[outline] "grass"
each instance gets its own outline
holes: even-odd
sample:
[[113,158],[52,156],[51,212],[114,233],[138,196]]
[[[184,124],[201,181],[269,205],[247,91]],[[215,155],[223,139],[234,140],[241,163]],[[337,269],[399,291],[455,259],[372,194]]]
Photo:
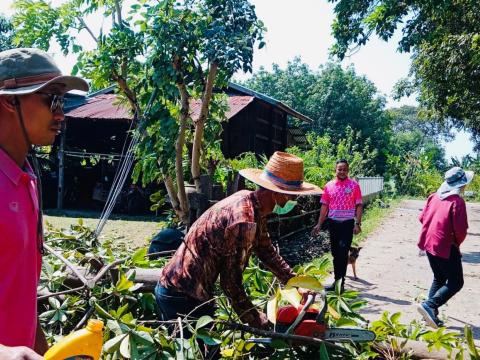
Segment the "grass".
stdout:
[[[162,217],[150,216],[124,216],[112,215],[105,226],[99,240],[112,239],[125,244],[130,248],[139,248],[147,245],[152,236],[165,226]],[[82,218],[85,225],[94,230],[99,222],[100,213],[88,211],[63,211],[51,210],[45,212],[44,221],[48,222],[56,228],[64,229],[68,229],[70,225],[78,223],[78,219]]]
[[389,215],[390,215],[395,208],[402,200],[401,198],[394,198],[396,199],[381,200],[389,207],[382,207],[378,206],[375,202],[371,205],[366,208],[362,217],[362,232],[359,234],[354,236],[353,243],[354,245],[358,245],[367,237],[380,226],[382,221]]

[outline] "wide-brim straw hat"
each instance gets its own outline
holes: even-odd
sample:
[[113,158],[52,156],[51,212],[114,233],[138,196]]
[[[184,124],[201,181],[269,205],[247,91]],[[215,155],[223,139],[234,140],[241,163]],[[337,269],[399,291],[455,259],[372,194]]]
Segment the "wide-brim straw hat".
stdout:
[[252,182],[262,187],[275,192],[293,195],[318,195],[322,194],[322,190],[318,186],[303,181],[304,177],[304,169],[303,160],[294,155],[278,151],[272,155],[264,169],[246,169],[240,170],[240,175]]
[[454,194],[458,193],[458,189],[470,183],[474,176],[474,171],[465,171],[459,167],[453,167],[446,172],[444,176],[444,181],[439,188],[437,192],[440,196],[444,198],[450,195],[450,194]]

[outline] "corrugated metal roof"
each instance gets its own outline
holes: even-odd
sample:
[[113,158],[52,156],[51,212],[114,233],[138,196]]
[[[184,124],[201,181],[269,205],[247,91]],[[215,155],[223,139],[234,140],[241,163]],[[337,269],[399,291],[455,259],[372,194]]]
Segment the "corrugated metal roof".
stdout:
[[[229,108],[226,114],[226,118],[230,119],[237,114],[254,100],[254,96],[229,96],[228,101]],[[199,99],[192,99],[190,102],[190,115],[193,121],[198,120],[200,114],[202,101]]]
[[116,94],[99,94],[92,97],[88,97],[86,103],[78,107],[71,111],[66,112],[66,116],[70,118],[82,118],[123,121],[130,121],[133,117],[127,107],[119,103]]
[[236,91],[244,94],[253,96],[273,105],[281,109],[290,115],[300,120],[307,122],[313,123],[313,120],[307,116],[304,115],[284,104],[280,101],[245,87],[235,83],[229,82],[227,89],[232,89]]

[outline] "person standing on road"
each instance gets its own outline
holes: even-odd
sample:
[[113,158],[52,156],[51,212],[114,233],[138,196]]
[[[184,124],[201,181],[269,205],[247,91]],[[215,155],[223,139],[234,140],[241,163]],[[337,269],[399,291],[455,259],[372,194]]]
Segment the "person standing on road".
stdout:
[[445,173],[444,181],[436,193],[430,195],[424,208],[419,217],[422,227],[418,247],[426,253],[434,276],[427,300],[418,305],[418,310],[430,327],[437,328],[444,325],[438,317],[438,308],[443,305],[458,292],[460,291],[464,284],[463,271],[461,259],[460,246],[465,239],[467,234],[468,224],[466,206],[465,202],[461,196],[467,184],[471,182],[475,173],[471,171],[465,171],[459,167],[454,167]]
[[[335,171],[336,177],[325,185],[324,191],[321,200],[321,209],[318,222],[312,231],[312,235],[317,235],[327,220],[330,237],[331,249],[333,260],[335,281],[342,280],[341,287],[343,291],[348,260],[348,256],[353,237],[353,234],[357,234],[361,232],[362,204],[362,196],[360,187],[358,183],[352,179],[348,177],[349,165],[347,160],[343,159],[337,161]],[[326,289],[333,290],[336,283]]]
[[40,275],[43,246],[43,235],[40,188],[38,175],[27,160],[27,155],[34,145],[44,146],[51,145],[60,131],[64,117],[63,108],[63,94],[73,89],[88,91],[88,84],[81,78],[70,76],[63,76],[51,57],[44,52],[36,49],[20,48],[0,52],[0,248],[0,360],[39,360],[48,347],[45,337],[37,319],[37,287]]

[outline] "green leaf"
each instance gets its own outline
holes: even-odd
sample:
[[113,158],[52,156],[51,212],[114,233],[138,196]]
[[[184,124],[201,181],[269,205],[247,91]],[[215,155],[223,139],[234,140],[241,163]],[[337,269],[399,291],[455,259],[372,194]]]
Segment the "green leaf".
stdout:
[[133,286],[134,286],[134,282],[130,280],[128,280],[124,273],[120,273],[120,277],[115,286],[116,290],[120,292],[128,290]]
[[197,338],[198,338],[205,342],[205,344],[210,345],[212,346],[221,344],[222,342],[221,340],[213,338],[208,332],[207,330],[203,329],[199,329],[197,333]]
[[201,316],[196,323],[196,325],[195,330],[198,330],[213,322],[214,320],[213,318],[207,315],[203,315],[205,316]]
[[103,346],[103,350],[108,353],[112,353],[118,350],[123,339],[128,336],[124,334],[122,334],[117,336],[107,341]]
[[130,350],[130,336],[127,334],[121,342],[120,347],[120,353],[122,356],[123,357],[128,359],[131,357]]
[[286,288],[296,287],[303,288],[315,291],[319,291],[323,290],[323,287],[319,281],[315,278],[311,276],[305,275],[302,275],[291,278],[288,282],[287,281]]
[[142,262],[144,261],[147,254],[147,248],[140,248],[133,254],[131,259],[133,263],[133,264],[137,264],[138,262]]
[[278,303],[280,299],[280,292],[277,290],[275,293],[275,295],[271,297],[269,301],[267,303],[267,317],[269,321],[273,324],[276,324],[276,320],[278,308]]
[[114,320],[115,318],[105,310],[97,303],[94,304],[95,308],[95,309],[98,315],[103,318]]
[[330,359],[328,353],[326,346],[323,342],[321,345],[320,343],[319,354],[320,360],[328,360]]
[[297,308],[299,307],[302,299],[302,297],[296,288],[286,288],[288,289],[284,289],[280,290],[281,298],[287,301],[293,306]]

